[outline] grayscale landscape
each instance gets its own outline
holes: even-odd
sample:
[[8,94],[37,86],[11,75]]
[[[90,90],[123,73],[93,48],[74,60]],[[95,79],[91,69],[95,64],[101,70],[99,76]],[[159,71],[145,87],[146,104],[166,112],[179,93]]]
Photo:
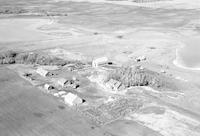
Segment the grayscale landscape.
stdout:
[[200,12],[200,0],[0,0],[0,136],[200,136]]

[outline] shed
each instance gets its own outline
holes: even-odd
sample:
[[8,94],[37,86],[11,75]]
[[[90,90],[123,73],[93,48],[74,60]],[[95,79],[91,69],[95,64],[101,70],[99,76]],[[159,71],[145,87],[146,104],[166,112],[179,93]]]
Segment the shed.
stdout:
[[107,82],[107,86],[111,86],[110,87],[112,90],[114,86],[117,82],[116,80],[112,79],[111,79]]
[[68,104],[69,106],[78,105],[82,103],[83,103],[84,100],[80,98],[80,97],[75,94],[71,93],[69,93],[61,97],[65,98],[64,99],[65,104]]
[[140,56],[136,58],[135,59],[136,62],[145,61],[146,59],[146,57],[144,56]]
[[60,80],[59,78],[57,82],[58,84],[59,85],[63,87],[65,86],[65,85],[68,81],[68,80],[64,78],[60,78]]
[[104,64],[108,62],[108,58],[106,57],[100,57],[102,58],[98,58],[92,61],[92,67],[97,67],[101,64]]
[[58,94],[60,96],[67,94],[66,93],[66,91],[59,91]]
[[44,87],[46,90],[50,90],[54,89],[54,86],[47,84],[45,84]]
[[41,76],[45,77],[51,74],[50,73],[50,72],[42,68],[38,68],[36,71],[36,73],[40,74]]

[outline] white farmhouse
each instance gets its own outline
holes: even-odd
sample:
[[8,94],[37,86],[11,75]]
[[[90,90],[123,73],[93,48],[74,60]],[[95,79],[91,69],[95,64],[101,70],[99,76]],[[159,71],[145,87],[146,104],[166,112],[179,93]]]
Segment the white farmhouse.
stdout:
[[72,93],[69,93],[61,97],[65,98],[64,99],[65,104],[68,104],[70,106],[78,105],[82,103],[83,103],[83,99],[82,99],[78,96],[77,95]]
[[92,67],[97,67],[101,64],[104,64],[108,62],[108,58],[106,57],[100,57],[102,58],[98,58],[92,61]]

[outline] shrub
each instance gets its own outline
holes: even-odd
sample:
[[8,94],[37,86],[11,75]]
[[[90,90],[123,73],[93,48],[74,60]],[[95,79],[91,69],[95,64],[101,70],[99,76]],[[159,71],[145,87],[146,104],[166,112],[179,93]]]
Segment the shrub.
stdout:
[[14,64],[15,63],[15,59],[11,57],[12,58],[6,57],[8,58],[3,59],[3,64]]
[[[15,63],[24,64],[31,64],[48,65],[61,65],[61,66],[65,65],[69,63],[73,63],[73,62],[64,60],[56,57],[53,57],[39,53],[19,53],[12,51],[8,51],[0,53],[0,64],[11,64]],[[74,61],[75,64],[79,65],[77,66],[83,65],[79,62]]]
[[18,53],[14,51],[10,50],[7,51],[2,53],[2,55],[5,59],[6,58],[16,57],[16,56]]
[[15,59],[15,62],[21,64],[27,63],[27,59],[29,55],[28,53],[21,53],[17,55]]
[[14,51],[10,50],[9,51],[1,52],[0,55],[0,64],[11,64],[15,63],[15,58],[18,53]]

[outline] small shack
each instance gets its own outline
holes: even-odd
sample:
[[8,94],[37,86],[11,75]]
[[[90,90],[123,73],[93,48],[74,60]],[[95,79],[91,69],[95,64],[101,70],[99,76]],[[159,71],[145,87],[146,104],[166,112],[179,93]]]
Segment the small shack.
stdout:
[[54,86],[53,86],[49,84],[45,84],[44,87],[46,90],[50,90],[54,89]]
[[102,58],[98,58],[92,61],[92,67],[97,67],[101,64],[104,64],[108,62],[108,58],[106,57],[100,57]]
[[38,68],[36,71],[36,73],[37,73],[42,76],[45,77],[51,75],[50,72],[42,68]]
[[59,85],[63,87],[65,86],[65,85],[68,81],[68,80],[64,78],[60,78],[60,80],[59,78],[57,82],[58,84]]
[[78,96],[77,95],[72,93],[69,93],[61,97],[65,98],[64,99],[65,104],[68,104],[70,106],[78,105],[84,102],[85,101]]

